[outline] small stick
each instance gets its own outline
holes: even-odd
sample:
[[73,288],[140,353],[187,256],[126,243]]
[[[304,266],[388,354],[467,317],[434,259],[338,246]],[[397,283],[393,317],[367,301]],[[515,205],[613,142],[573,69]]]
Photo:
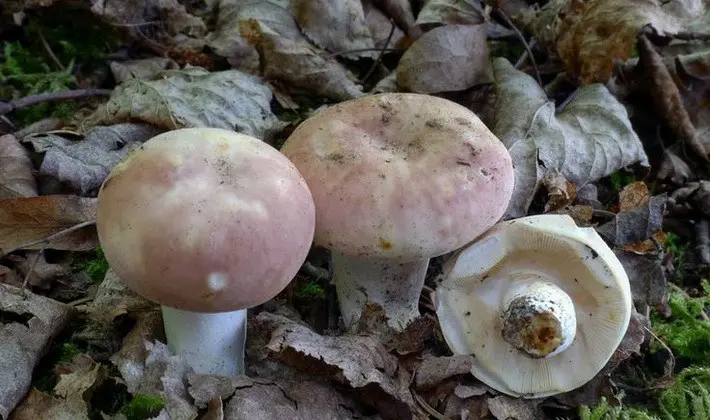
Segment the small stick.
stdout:
[[501,8],[497,8],[498,11],[504,20],[511,28],[515,32],[517,36],[523,44],[530,59],[533,68],[535,73],[536,78],[540,86],[542,86],[542,82],[537,64],[532,53],[530,46],[526,40],[522,33],[507,15]]
[[431,416],[438,420],[448,420],[448,418],[436,410],[432,407],[420,396],[419,396],[417,392],[412,389],[411,392],[415,400],[419,406]]
[[361,82],[364,82],[373,74],[375,69],[381,62],[383,56],[387,47],[391,41],[393,35],[396,27],[395,23],[391,20],[391,28],[388,36],[385,43],[382,48],[376,60],[370,69],[363,78]]
[[31,276],[34,270],[40,259],[44,253],[46,247],[46,243],[37,253],[27,272],[22,285],[20,293],[23,298],[27,297],[26,296],[26,290]]
[[329,58],[335,57],[348,54],[355,53],[373,51],[397,52],[402,52],[402,49],[392,48],[362,48],[360,49],[356,49],[337,52],[326,55]]
[[40,29],[39,33],[39,37],[42,44],[45,50],[49,56],[55,64],[60,70],[65,70],[65,67],[54,53],[43,35],[42,31]]
[[0,102],[0,115],[4,115],[19,109],[28,107],[40,103],[57,101],[62,100],[77,99],[86,98],[94,96],[109,96],[112,91],[107,89],[91,89],[81,89],[66,91],[46,93],[29,96],[8,102]]
[[42,243],[44,243],[42,249],[49,245],[52,241],[60,237],[81,229],[85,227],[90,226],[96,223],[95,219],[77,224],[68,228],[62,230],[45,238],[35,241],[27,243],[21,245],[11,249],[5,252],[0,253],[0,257],[3,257],[19,250]]

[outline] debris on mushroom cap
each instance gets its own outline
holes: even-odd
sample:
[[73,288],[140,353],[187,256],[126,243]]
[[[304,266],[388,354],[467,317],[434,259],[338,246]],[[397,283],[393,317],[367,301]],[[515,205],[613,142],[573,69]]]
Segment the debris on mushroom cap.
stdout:
[[221,312],[247,308],[265,302],[280,292],[296,274],[308,252],[312,241],[315,223],[315,208],[309,189],[293,164],[274,148],[255,138],[227,130],[208,128],[192,128],[169,131],[153,138],[115,167],[101,187],[97,215],[98,234],[107,260],[119,276],[139,294],[162,305],[198,312]]
[[[446,264],[443,281],[433,294],[436,310],[445,339],[455,354],[474,354],[472,374],[491,387],[506,394],[531,398],[543,397],[572,390],[591,380],[606,364],[623,338],[630,319],[632,303],[628,278],[619,260],[593,228],[579,228],[568,215],[538,215],[498,223],[484,235],[460,250]],[[520,305],[521,295],[532,300]]]
[[514,179],[511,157],[502,142],[496,138],[473,112],[449,100],[427,95],[403,93],[388,93],[368,96],[340,103],[319,112],[299,125],[280,150],[294,162],[310,186],[318,211],[315,238],[316,243],[346,255],[368,258],[393,258],[408,261],[440,255],[462,246],[492,226],[504,213],[512,194]]

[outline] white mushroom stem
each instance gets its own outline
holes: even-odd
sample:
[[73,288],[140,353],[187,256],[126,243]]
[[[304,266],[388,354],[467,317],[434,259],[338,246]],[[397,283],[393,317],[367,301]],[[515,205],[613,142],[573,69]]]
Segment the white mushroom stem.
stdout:
[[544,281],[544,277],[531,273],[522,276],[531,280],[517,283],[509,290],[503,303],[502,311],[503,325],[502,333],[504,340],[519,350],[534,358],[541,358],[550,357],[563,351],[571,345],[575,336],[577,325],[574,303],[568,294],[554,284]]
[[173,354],[182,356],[187,366],[193,368],[196,373],[233,377],[244,374],[244,351],[246,339],[247,319],[247,309],[228,312],[208,313],[185,311],[162,305],[162,310],[164,326],[168,347]]
[[424,284],[429,258],[414,261],[404,262],[388,260],[371,260],[343,255],[333,251],[331,255],[332,260],[333,280],[338,297],[338,301],[345,325],[349,328],[359,321],[366,303],[369,300],[381,306],[388,320],[388,325],[397,331],[401,331],[421,314],[418,309],[419,298]]

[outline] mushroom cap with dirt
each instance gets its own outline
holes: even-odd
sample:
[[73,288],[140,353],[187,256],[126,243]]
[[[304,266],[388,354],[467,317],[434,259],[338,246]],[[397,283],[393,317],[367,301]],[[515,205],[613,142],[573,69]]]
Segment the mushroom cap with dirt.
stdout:
[[498,223],[484,235],[460,250],[446,263],[442,280],[432,295],[443,334],[453,353],[475,355],[471,374],[493,388],[508,395],[530,398],[544,397],[572,390],[588,382],[605,366],[624,336],[631,317],[632,299],[628,277],[618,258],[593,228],[579,228],[568,215],[537,215]]
[[418,302],[430,258],[450,252],[472,240],[496,223],[504,213],[512,194],[514,179],[511,158],[506,148],[472,111],[454,102],[434,96],[404,93],[389,93],[367,96],[343,102],[320,111],[300,124],[280,149],[298,168],[310,187],[316,206],[315,244],[331,249],[333,262],[333,275],[341,311],[347,327],[357,322],[367,299],[383,307],[391,327],[401,330],[419,315]]
[[208,360],[207,349],[220,329],[228,340],[232,340],[245,319],[245,309],[261,304],[277,295],[294,277],[305,259],[312,243],[315,221],[315,208],[309,189],[294,165],[276,149],[258,139],[231,131],[212,128],[190,128],[170,131],[152,138],[115,167],[100,189],[97,222],[99,239],[110,266],[126,284],[143,297],[162,305],[168,343],[172,348],[189,345],[196,339],[208,340],[197,351],[195,363]]

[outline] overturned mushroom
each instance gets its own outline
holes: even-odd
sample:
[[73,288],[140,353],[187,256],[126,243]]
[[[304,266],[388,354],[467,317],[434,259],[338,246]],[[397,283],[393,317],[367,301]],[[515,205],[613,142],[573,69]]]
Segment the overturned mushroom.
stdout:
[[305,182],[291,162],[271,146],[255,138],[226,130],[210,128],[191,128],[171,131],[154,137],[114,168],[100,189],[97,222],[98,235],[108,262],[122,280],[139,294],[162,305],[163,320],[169,348],[184,357],[186,364],[199,373],[235,376],[243,373],[247,308],[261,304],[277,295],[294,277],[308,253],[314,232],[315,210],[312,198]]
[[333,278],[345,324],[351,327],[360,317],[365,304],[369,299],[382,307],[392,329],[403,329],[419,315],[418,302],[430,258],[450,252],[472,240],[497,222],[505,210],[511,197],[514,180],[511,158],[505,147],[470,110],[451,101],[428,95],[394,93],[368,96],[338,104],[319,112],[301,124],[287,140],[281,150],[298,168],[308,183],[316,205],[315,243],[332,250]]
[[606,364],[623,338],[630,319],[632,304],[629,281],[621,263],[593,228],[579,228],[568,215],[537,215],[499,223],[473,243],[458,251],[445,268],[443,281],[433,294],[438,317],[446,341],[456,354],[474,354],[473,375],[496,390],[510,395],[534,398],[547,396],[572,390],[591,380]]

